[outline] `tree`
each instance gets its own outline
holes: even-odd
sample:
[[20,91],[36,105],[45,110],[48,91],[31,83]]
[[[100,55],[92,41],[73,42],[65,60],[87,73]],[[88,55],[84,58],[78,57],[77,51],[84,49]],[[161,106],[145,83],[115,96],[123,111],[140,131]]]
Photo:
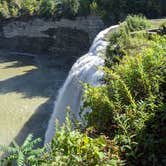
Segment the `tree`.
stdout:
[[57,9],[57,1],[53,0],[42,0],[40,5],[39,14],[39,15],[46,16],[46,17],[53,16],[55,13]]
[[78,0],[60,0],[62,1],[61,5],[61,9],[63,14],[63,16],[72,17],[77,15],[79,10],[80,5],[80,1]]

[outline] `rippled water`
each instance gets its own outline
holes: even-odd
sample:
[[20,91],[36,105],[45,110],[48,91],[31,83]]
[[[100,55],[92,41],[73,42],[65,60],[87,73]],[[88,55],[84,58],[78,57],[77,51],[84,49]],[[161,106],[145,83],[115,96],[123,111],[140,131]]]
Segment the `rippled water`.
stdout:
[[13,139],[17,140],[21,144],[24,139],[28,133],[33,133],[35,137],[39,136],[43,138],[45,131],[47,127],[48,120],[53,109],[53,102],[55,99],[56,93],[66,77],[71,66],[75,60],[71,57],[59,57],[37,56],[34,57],[30,56],[14,55],[12,54],[0,53],[0,144],[4,144],[9,145]]

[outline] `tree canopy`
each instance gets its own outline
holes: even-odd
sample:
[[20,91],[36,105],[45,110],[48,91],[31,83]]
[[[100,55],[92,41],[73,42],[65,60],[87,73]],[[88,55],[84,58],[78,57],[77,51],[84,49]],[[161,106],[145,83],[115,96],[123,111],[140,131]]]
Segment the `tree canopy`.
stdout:
[[98,15],[102,17],[107,23],[117,23],[118,21],[122,21],[129,14],[140,14],[140,13],[148,17],[149,18],[155,18],[159,17],[164,16],[166,15],[166,1],[164,0],[134,0],[136,1],[130,0],[75,0],[1,0],[0,3],[0,16],[1,18],[5,18],[25,16],[30,16],[55,17],[65,17],[72,18],[77,16]]

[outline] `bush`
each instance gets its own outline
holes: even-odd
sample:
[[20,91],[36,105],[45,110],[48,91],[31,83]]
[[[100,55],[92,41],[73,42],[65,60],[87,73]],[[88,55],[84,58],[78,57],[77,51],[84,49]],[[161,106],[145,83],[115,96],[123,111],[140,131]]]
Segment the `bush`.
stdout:
[[21,7],[21,3],[23,2],[19,1],[12,0],[10,1],[9,2],[9,6],[8,4],[9,8],[10,14],[12,17],[16,17],[19,16],[20,12],[19,14]]
[[34,148],[35,145],[42,141],[40,140],[42,139],[38,138],[33,140],[33,135],[31,134],[29,134],[25,140],[22,146],[20,146],[14,141],[12,142],[12,146],[10,147],[5,146],[1,145],[0,146],[0,151],[6,152],[5,153],[6,157],[4,157],[1,161],[0,159],[0,164],[3,165],[3,166],[16,164],[17,166],[32,165],[36,166],[40,164],[41,164],[41,157],[43,154],[45,150],[44,148]]
[[79,9],[78,14],[82,16],[86,16],[90,15],[90,3],[91,5],[90,1],[80,0],[79,3],[80,1],[80,5]]
[[[147,0],[135,1],[134,0],[131,4],[131,0],[103,0],[105,1],[97,0],[47,0],[49,1],[43,0],[1,0],[0,2],[0,6],[3,6],[3,10],[2,14],[3,18],[14,17],[25,15],[36,15],[36,11],[40,16],[47,17],[54,17],[54,14],[59,16],[60,17],[67,17],[72,18],[78,15],[86,16],[89,15],[93,14],[101,16],[106,23],[108,24],[117,23],[118,21],[122,21],[129,14],[139,14],[141,13],[152,18],[154,18],[165,15],[165,4],[164,0],[156,1],[158,0],[149,0],[147,4]],[[9,16],[6,12],[9,11]],[[41,5],[42,3],[41,8],[40,7],[40,3]],[[51,11],[48,10],[49,7]],[[6,9],[6,5],[7,3],[7,7]],[[56,10],[56,14],[54,13]],[[5,5],[3,4],[6,3]]]
[[[105,132],[105,134],[110,136],[120,148],[121,155],[125,158],[128,165],[136,165],[140,163],[144,165],[163,165],[164,161],[164,153],[159,149],[154,149],[166,144],[163,141],[164,137],[163,133],[166,129],[163,124],[166,121],[163,115],[166,108],[165,103],[166,95],[165,97],[166,87],[166,70],[165,66],[166,62],[166,58],[165,54],[166,50],[166,36],[164,37],[154,36],[152,41],[147,41],[147,47],[137,53],[126,55],[117,63],[112,63],[111,68],[103,68],[106,74],[105,79],[105,84],[100,87],[95,88],[90,86],[86,86],[86,92],[84,98],[84,106],[92,108],[92,111],[86,115],[87,122],[89,127],[93,126],[98,132]],[[154,129],[159,132],[157,138]],[[160,119],[162,123],[160,126]],[[144,151],[140,150],[144,148]]]
[[[131,16],[129,15],[124,22],[120,24],[119,28],[115,32],[108,34],[108,37],[110,42],[106,55],[108,59],[107,64],[107,65],[111,65],[112,62],[118,62],[124,55],[131,54],[135,54],[147,46],[148,35],[147,35],[145,30],[151,26],[150,22],[144,17],[142,16],[135,16],[137,15]],[[138,33],[137,31],[142,31]]]
[[[57,121],[56,126],[56,133],[51,143],[44,148],[33,148],[41,140],[39,139],[32,140],[32,135],[30,134],[25,140],[21,147],[13,140],[13,147],[8,147],[0,145],[0,150],[8,153],[8,155],[0,161],[0,165],[15,163],[19,166],[28,165],[39,166],[37,165],[44,166],[62,166],[60,165],[67,166],[76,166],[99,165],[104,166],[111,165],[113,166],[122,163],[120,160],[118,155],[119,149],[115,146],[113,141],[109,141],[106,136],[99,136],[95,138],[88,137],[90,130],[83,133],[78,130],[80,129],[72,129],[72,123],[70,117],[69,112],[67,112],[66,121],[60,128]],[[47,152],[46,150],[47,147]]]
[[42,0],[40,4],[40,8],[39,9],[38,14],[46,17],[49,17],[54,15],[56,11],[56,7],[55,0]]
[[[61,165],[66,166],[71,166],[75,165],[77,166],[98,165],[115,165],[119,162],[117,152],[118,154],[117,149],[113,146],[113,142],[109,141],[108,140],[105,136],[101,136],[97,138],[90,138],[86,133],[82,133],[77,129],[73,130],[72,127],[71,121],[68,114],[66,119],[66,123],[61,127],[59,129],[58,124],[57,122],[56,125],[56,133],[50,146],[49,145],[50,153],[48,153],[48,161],[46,158],[46,165],[50,164],[51,165],[57,166]],[[116,151],[113,155],[112,151]],[[47,159],[47,154],[46,157]]]
[[77,15],[80,7],[80,3],[79,0],[62,0],[62,2],[60,8],[61,12],[63,17],[67,17],[72,18]]
[[9,18],[10,16],[10,12],[8,7],[8,3],[6,1],[2,1],[0,4],[0,17],[3,18]]
[[131,15],[127,16],[126,20],[125,18],[126,26],[127,26],[129,31],[132,32],[142,30],[144,30],[151,27],[151,25],[150,21],[145,18],[146,17],[139,15],[141,16],[135,15]]
[[35,15],[37,10],[38,6],[39,5],[37,0],[23,0],[21,4],[21,14],[24,15]]

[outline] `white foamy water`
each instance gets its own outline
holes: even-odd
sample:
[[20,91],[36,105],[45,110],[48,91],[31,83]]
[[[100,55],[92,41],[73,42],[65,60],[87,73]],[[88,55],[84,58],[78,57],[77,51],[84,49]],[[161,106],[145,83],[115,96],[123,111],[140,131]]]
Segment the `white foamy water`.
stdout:
[[79,115],[80,107],[82,102],[82,98],[83,90],[82,86],[80,82],[84,82],[88,83],[93,86],[97,86],[100,85],[100,81],[103,75],[103,73],[99,70],[98,69],[99,66],[103,66],[104,64],[104,59],[103,59],[99,56],[101,51],[102,52],[106,52],[105,51],[107,47],[108,43],[105,39],[105,35],[111,30],[115,29],[119,26],[116,25],[106,29],[102,31],[98,34],[94,40],[92,45],[89,50],[89,52],[77,60],[73,66],[64,84],[60,90],[56,101],[55,102],[55,106],[50,120],[48,126],[45,136],[45,144],[50,143],[54,135],[55,127],[55,120],[58,119],[60,124],[60,125],[64,122],[66,114],[66,106],[70,106],[72,112],[78,119]]

